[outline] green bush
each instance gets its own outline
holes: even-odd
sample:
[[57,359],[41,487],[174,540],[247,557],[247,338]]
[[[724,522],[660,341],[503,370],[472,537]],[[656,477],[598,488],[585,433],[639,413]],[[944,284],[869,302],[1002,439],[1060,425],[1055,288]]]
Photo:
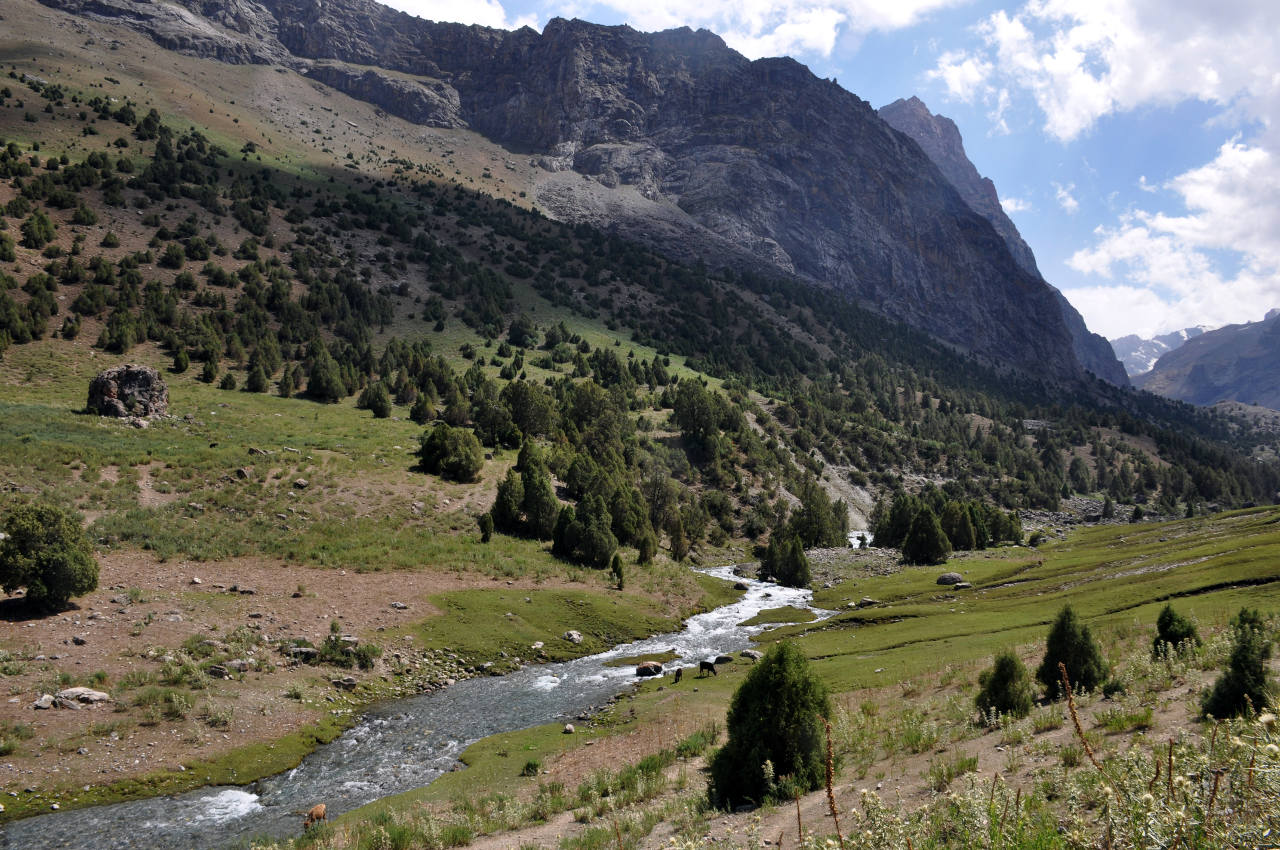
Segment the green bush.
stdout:
[[761,804],[770,796],[787,796],[791,787],[805,792],[821,786],[825,773],[822,722],[832,712],[826,689],[809,668],[806,657],[789,641],[775,645],[749,673],[732,698],[727,715],[728,742],[711,757],[709,797],[713,805],[728,809],[743,803]]
[[1021,718],[1029,714],[1034,704],[1035,696],[1034,686],[1027,670],[1019,657],[1010,650],[997,655],[991,668],[981,674],[979,680],[980,690],[976,700],[977,707],[984,717],[996,713]]
[[1234,642],[1226,669],[1202,700],[1202,712],[1207,716],[1221,719],[1259,711],[1272,703],[1273,690],[1267,674],[1268,663],[1271,653],[1271,642],[1265,633],[1265,624],[1258,611],[1243,608],[1232,621]]
[[915,565],[934,565],[946,563],[951,554],[952,546],[932,509],[924,504],[916,514],[911,523],[910,529],[902,545],[902,555],[905,563]]
[[459,482],[475,481],[483,465],[483,454],[478,440],[470,431],[438,422],[435,428],[423,434],[419,454],[423,470]]
[[778,534],[771,537],[759,570],[760,578],[773,578],[780,584],[791,587],[807,587],[811,580],[810,567],[800,539],[794,536],[784,540],[779,539]]
[[1061,694],[1062,689],[1059,663],[1065,664],[1069,680],[1073,688],[1092,691],[1107,678],[1107,666],[1100,648],[1087,626],[1082,624],[1069,604],[1060,611],[1048,635],[1045,656],[1036,674],[1037,679],[1046,689],[1050,695]]
[[98,566],[90,544],[77,518],[73,513],[45,502],[28,502],[13,509],[4,517],[3,528],[6,536],[0,542],[0,581],[7,593],[25,586],[27,603],[39,609],[56,610],[65,607],[69,599],[96,589],[98,582]]
[[1158,616],[1157,625],[1157,634],[1153,642],[1152,655],[1158,657],[1176,652],[1184,646],[1199,646],[1202,642],[1193,623],[1174,610],[1172,605],[1167,604]]

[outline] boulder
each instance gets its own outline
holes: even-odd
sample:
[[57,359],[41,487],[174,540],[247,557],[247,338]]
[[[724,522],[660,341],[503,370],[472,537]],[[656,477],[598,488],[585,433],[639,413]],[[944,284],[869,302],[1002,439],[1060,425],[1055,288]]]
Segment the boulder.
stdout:
[[741,657],[749,659],[753,661],[758,661],[763,657],[763,653],[754,649],[745,649],[740,653]]
[[740,581],[734,583],[733,588],[738,591],[745,591],[749,589],[749,585],[744,582]]
[[53,695],[47,693],[40,696],[32,705],[33,708],[39,710],[44,710],[53,709],[55,701]]
[[964,580],[961,574],[954,572],[948,572],[941,575],[937,578],[937,584],[947,586],[955,585],[960,583]]
[[340,679],[336,679],[331,682],[337,688],[348,691],[354,690],[358,683],[354,677],[350,676],[347,676]]
[[965,589],[972,589],[972,584],[968,582],[962,581],[953,585],[953,588],[958,590]]
[[635,671],[637,676],[642,677],[649,677],[661,675],[663,671],[663,665],[656,661],[646,661],[638,664]]
[[207,669],[207,673],[211,678],[218,679],[229,679],[229,673],[226,667],[214,664]]
[[162,416],[168,413],[168,393],[167,386],[157,370],[148,366],[127,364],[108,369],[97,375],[90,383],[86,408],[90,413],[121,418]]
[[566,723],[563,728],[563,734],[574,734],[576,730],[572,723]]
[[713,660],[716,665],[728,664],[733,662],[733,656],[726,654],[720,654]]
[[881,604],[880,601],[870,597],[864,597],[856,603],[856,608],[862,608],[869,607]]
[[70,703],[93,704],[110,701],[111,697],[107,693],[85,687],[73,687],[58,692],[56,696],[57,700]]
[[583,637],[579,631],[575,630],[569,630],[562,635],[563,639],[576,645],[582,643]]

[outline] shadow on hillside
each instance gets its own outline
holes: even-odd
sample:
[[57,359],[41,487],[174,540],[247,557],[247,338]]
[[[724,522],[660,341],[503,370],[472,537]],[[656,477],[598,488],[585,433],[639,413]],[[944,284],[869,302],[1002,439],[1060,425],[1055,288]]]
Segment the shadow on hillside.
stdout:
[[24,596],[11,597],[0,600],[0,622],[20,623],[45,619],[59,614],[80,610],[79,606],[73,602],[63,609],[54,611],[30,605]]

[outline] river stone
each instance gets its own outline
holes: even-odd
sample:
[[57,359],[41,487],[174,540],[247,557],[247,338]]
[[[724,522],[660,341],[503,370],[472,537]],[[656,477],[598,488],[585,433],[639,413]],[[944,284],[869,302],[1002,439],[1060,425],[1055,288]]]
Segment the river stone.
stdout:
[[968,582],[962,581],[953,585],[954,589],[972,589],[972,584]]
[[646,661],[638,664],[635,671],[637,676],[642,677],[648,677],[657,676],[661,674],[663,670],[663,665],[656,661]]
[[937,585],[955,585],[963,581],[963,576],[956,572],[948,572],[941,575],[937,578]]
[[164,381],[157,370],[148,366],[125,364],[108,369],[97,375],[90,383],[86,408],[90,412],[103,416],[109,416],[122,418],[164,416],[168,411],[168,391]]
[[58,700],[88,704],[93,704],[112,700],[108,693],[85,687],[73,687],[58,692],[56,696]]
[[563,639],[574,644],[581,644],[583,640],[582,634],[576,630],[569,630],[562,635]]
[[572,723],[566,723],[563,728],[563,734],[574,734],[576,730]]

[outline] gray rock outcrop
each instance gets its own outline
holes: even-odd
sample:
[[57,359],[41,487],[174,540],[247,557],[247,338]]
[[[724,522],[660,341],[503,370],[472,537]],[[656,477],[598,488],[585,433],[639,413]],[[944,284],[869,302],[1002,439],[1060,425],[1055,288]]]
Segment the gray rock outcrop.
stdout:
[[166,415],[168,411],[168,393],[167,386],[157,370],[148,366],[126,364],[107,369],[96,376],[90,383],[86,408],[89,412],[96,413],[101,416],[146,418]]

